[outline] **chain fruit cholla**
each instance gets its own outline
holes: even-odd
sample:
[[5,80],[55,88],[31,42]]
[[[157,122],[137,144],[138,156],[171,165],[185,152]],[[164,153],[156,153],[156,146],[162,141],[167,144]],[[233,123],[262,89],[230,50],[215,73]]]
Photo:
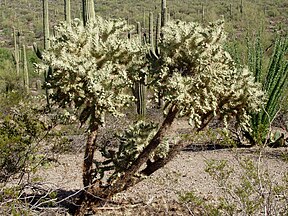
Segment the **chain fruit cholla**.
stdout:
[[[248,69],[237,69],[229,54],[224,50],[225,36],[223,29],[223,21],[215,22],[204,28],[197,24],[178,21],[169,22],[163,28],[163,38],[158,44],[161,50],[161,55],[156,59],[146,58],[148,50],[138,39],[128,38],[126,33],[131,29],[123,21],[115,20],[107,20],[97,17],[85,26],[79,21],[73,21],[70,26],[61,23],[57,28],[58,36],[52,40],[51,47],[43,56],[43,64],[38,66],[40,71],[48,67],[53,67],[53,74],[48,80],[49,87],[54,89],[53,99],[61,106],[65,106],[73,101],[78,111],[81,124],[89,120],[89,130],[84,159],[83,182],[87,193],[79,203],[78,214],[83,214],[88,206],[95,205],[119,192],[123,191],[141,180],[141,178],[134,180],[138,173],[148,176],[171,160],[181,148],[181,142],[177,142],[167,149],[166,157],[150,158],[165,138],[166,133],[177,116],[189,116],[190,122],[196,129],[201,130],[214,118],[220,118],[225,122],[235,117],[240,126],[248,128],[249,124],[249,118],[248,111],[257,111],[262,102],[263,93]],[[111,184],[102,187],[93,180],[92,162],[96,145],[96,138],[98,129],[104,122],[105,114],[121,115],[121,108],[135,98],[124,90],[140,79],[140,73],[143,67],[149,68],[148,73],[147,85],[156,92],[162,91],[167,113],[162,123],[152,135],[148,135],[144,146],[135,151],[125,152],[125,156],[133,159],[124,165],[114,164],[115,170],[120,168],[112,178]],[[124,142],[121,146],[128,146]]]

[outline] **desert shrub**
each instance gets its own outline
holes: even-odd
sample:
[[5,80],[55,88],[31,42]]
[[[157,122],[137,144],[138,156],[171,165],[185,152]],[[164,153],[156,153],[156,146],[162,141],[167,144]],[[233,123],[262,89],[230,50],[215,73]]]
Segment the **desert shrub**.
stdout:
[[0,93],[9,92],[10,92],[13,90],[21,90],[22,87],[20,83],[21,83],[21,81],[20,76],[17,76],[14,68],[15,68],[12,62],[8,60],[4,60],[1,65],[0,70]]
[[239,158],[237,165],[237,170],[234,164],[226,160],[208,160],[205,171],[210,175],[217,185],[219,197],[209,199],[201,197],[197,193],[192,191],[179,194],[179,200],[187,205],[190,210],[196,215],[286,215],[288,212],[288,183],[287,179],[288,173],[284,171],[276,183],[274,178],[262,162],[261,155],[258,161],[247,157]]
[[0,148],[1,156],[0,163],[1,171],[0,178],[0,182],[7,182],[10,178],[15,176],[20,177],[32,171],[34,166],[39,162],[39,158],[37,157],[36,152],[39,151],[39,144],[40,138],[45,128],[43,124],[39,119],[39,116],[35,115],[35,113],[25,107],[27,104],[14,107],[7,113],[5,115],[1,114],[0,131]]

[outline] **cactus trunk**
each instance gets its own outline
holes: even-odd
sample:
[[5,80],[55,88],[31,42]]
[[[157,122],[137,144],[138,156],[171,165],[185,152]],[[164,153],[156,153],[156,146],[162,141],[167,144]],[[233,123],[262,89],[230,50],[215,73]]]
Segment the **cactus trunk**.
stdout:
[[166,0],[162,0],[161,5],[161,27],[165,26],[165,25],[167,21],[167,11]]
[[161,33],[160,35],[161,29],[161,13],[159,13],[157,18],[156,29],[156,36],[155,43],[156,55],[159,56],[160,54],[160,50],[159,45],[160,39]]
[[44,48],[45,50],[49,49],[50,45],[49,36],[49,23],[48,6],[48,0],[43,0],[43,24],[44,40]]
[[71,7],[70,0],[64,0],[64,10],[65,20],[69,26],[71,23]]
[[[146,76],[143,72],[143,75],[139,81],[135,83],[135,94],[137,101],[136,100],[137,114],[142,118],[144,118],[146,114],[146,101],[147,93],[146,80]],[[137,24],[137,33],[139,37],[139,40],[142,41],[142,39],[141,26],[139,22]]]
[[83,25],[86,26],[90,19],[91,20],[95,19],[95,13],[94,4],[94,0],[82,0],[82,11]]
[[17,29],[13,28],[14,44],[14,56],[16,68],[16,71],[17,77],[20,73],[20,66],[19,57],[20,59],[18,46],[17,39],[16,30]]
[[26,51],[26,47],[23,43],[23,76],[24,88],[27,94],[29,91],[29,78],[28,67],[27,62]]

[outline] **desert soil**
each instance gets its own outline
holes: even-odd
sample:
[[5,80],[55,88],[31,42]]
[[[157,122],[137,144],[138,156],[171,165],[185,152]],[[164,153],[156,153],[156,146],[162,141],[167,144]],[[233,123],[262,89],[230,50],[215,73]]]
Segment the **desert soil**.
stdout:
[[[179,201],[179,194],[192,191],[208,200],[216,199],[221,193],[215,181],[205,172],[206,162],[210,160],[228,160],[235,170],[241,171],[238,161],[242,157],[248,157],[253,159],[257,162],[259,159],[259,154],[257,149],[239,149],[235,150],[223,149],[224,150],[202,151],[197,152],[187,151],[183,151],[162,169],[159,170],[149,177],[128,190],[115,196],[114,201],[121,203],[123,207],[112,205],[108,201],[106,207],[100,208],[101,215],[135,215],[135,207],[140,215],[186,215],[190,213],[184,209],[179,209],[179,205],[173,208],[173,205]],[[60,189],[66,191],[77,191],[82,188],[82,180],[81,176],[83,153],[74,154],[60,155],[57,161],[49,165],[50,166],[38,172],[37,176],[41,177],[41,183],[51,190],[55,190]],[[281,159],[283,152],[288,151],[284,147],[277,149],[265,149],[262,153],[261,162],[261,166],[269,171],[271,178],[273,182],[278,182],[281,177],[288,169],[288,162]],[[160,202],[163,209],[155,212],[156,207]],[[237,178],[235,175],[235,183],[237,183]]]

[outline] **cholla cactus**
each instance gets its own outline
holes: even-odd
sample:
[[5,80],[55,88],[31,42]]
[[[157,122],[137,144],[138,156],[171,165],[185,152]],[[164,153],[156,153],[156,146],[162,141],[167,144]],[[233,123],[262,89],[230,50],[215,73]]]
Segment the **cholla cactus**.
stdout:
[[38,70],[43,72],[49,67],[53,67],[53,74],[47,80],[47,85],[54,90],[52,97],[60,106],[64,107],[72,102],[75,104],[75,108],[79,111],[79,119],[82,124],[89,119],[89,133],[87,141],[84,159],[83,173],[83,183],[85,187],[92,183],[92,162],[95,149],[95,142],[97,135],[98,127],[104,124],[105,113],[110,113],[113,115],[121,115],[120,109],[129,104],[134,97],[124,91],[128,87],[132,87],[133,82],[128,79],[128,69],[135,65],[140,65],[144,62],[140,56],[144,57],[145,51],[142,47],[138,38],[130,39],[126,38],[126,33],[131,28],[123,21],[104,20],[100,17],[96,17],[95,20],[91,21],[84,26],[80,20],[76,20],[69,25],[63,23],[56,27],[58,33],[57,37],[51,39],[51,46],[48,52],[43,52],[43,64],[38,66]]
[[64,107],[73,101],[76,109],[83,108],[79,120],[83,123],[94,113],[99,124],[103,124],[103,115],[107,112],[117,115],[121,114],[118,109],[126,105],[132,100],[129,94],[123,93],[123,89],[133,85],[133,83],[128,79],[127,68],[131,67],[134,60],[138,62],[137,53],[143,52],[139,40],[126,39],[125,35],[126,31],[130,29],[123,21],[107,21],[97,16],[94,22],[87,24],[85,28],[80,21],[75,21],[69,26],[63,23],[56,27],[59,35],[51,40],[51,47],[49,51],[43,54],[44,65],[40,65],[39,69],[43,70],[48,66],[53,66],[53,76],[49,78],[48,85],[55,90],[52,98],[60,104],[60,106]]
[[157,69],[153,75],[157,82],[158,86],[153,86],[158,90],[163,90],[163,98],[168,105],[175,103],[180,110],[180,116],[190,116],[190,124],[195,126],[200,129],[206,126],[209,121],[214,117],[219,117],[223,118],[225,123],[231,118],[236,116],[243,128],[248,126],[249,117],[246,111],[256,111],[261,104],[263,93],[260,88],[259,84],[255,83],[252,73],[247,69],[237,69],[229,54],[223,49],[225,40],[225,36],[223,28],[223,21],[220,20],[204,28],[195,23],[188,23],[179,21],[175,22],[169,22],[163,29],[163,39],[160,45],[161,51],[161,59],[160,64],[156,65]]
[[[107,183],[112,184],[117,178],[119,176],[129,168],[143,150],[148,144],[157,131],[157,125],[153,123],[149,123],[144,121],[138,121],[132,126],[123,132],[115,135],[119,141],[119,146],[117,150],[110,149],[106,145],[102,146],[101,151],[102,155],[106,159],[102,162],[96,162],[95,177],[96,179],[101,181],[102,185],[106,183],[102,181],[106,171],[110,171],[109,179],[107,179]],[[156,159],[165,157],[169,150],[169,144],[167,141],[160,144],[156,149],[150,156],[150,160],[153,161]],[[111,169],[114,172],[111,174]]]
[[[53,100],[64,107],[74,101],[76,109],[80,110],[79,120],[83,123],[89,119],[89,132],[84,158],[83,182],[88,192],[89,202],[84,204],[88,198],[80,200],[78,212],[85,212],[87,206],[99,201],[96,197],[107,198],[131,186],[135,183],[132,178],[139,173],[149,175],[165,165],[175,154],[181,144],[177,143],[169,148],[161,145],[169,128],[177,116],[189,116],[190,124],[201,130],[215,117],[220,117],[226,122],[234,116],[243,127],[248,127],[249,117],[247,111],[256,111],[261,104],[263,93],[260,89],[259,84],[254,83],[253,75],[246,69],[238,70],[230,56],[223,48],[225,37],[223,30],[223,22],[219,21],[204,28],[195,23],[175,22],[168,22],[163,28],[163,37],[159,44],[161,51],[161,55],[157,61],[150,62],[144,59],[149,50],[142,46],[138,36],[128,39],[126,36],[130,29],[125,22],[105,20],[97,16],[94,21],[88,22],[85,28],[81,21],[75,21],[69,26],[63,22],[57,28],[58,36],[52,39],[49,51],[43,54],[43,65],[39,65],[39,70],[45,71],[48,66],[53,67],[53,74],[48,80],[49,87],[54,89]],[[121,115],[120,108],[128,104],[134,97],[123,90],[142,78],[144,73],[149,76],[148,83],[156,92],[163,91],[163,99],[169,109],[165,119],[155,133],[153,125],[138,124],[123,135],[126,139],[121,144],[118,152],[104,151],[109,163],[114,160],[113,168],[115,172],[110,183],[104,187],[99,187],[93,180],[93,173],[92,164],[98,127],[104,123],[103,116],[108,112],[114,115]],[[166,154],[158,154],[160,149],[165,149]],[[136,132],[143,127],[150,130]],[[141,135],[145,135],[143,139],[137,140]],[[132,141],[127,138],[135,135]],[[140,70],[146,67],[150,70]],[[153,154],[158,157],[151,158]],[[104,169],[109,170],[109,166]]]

